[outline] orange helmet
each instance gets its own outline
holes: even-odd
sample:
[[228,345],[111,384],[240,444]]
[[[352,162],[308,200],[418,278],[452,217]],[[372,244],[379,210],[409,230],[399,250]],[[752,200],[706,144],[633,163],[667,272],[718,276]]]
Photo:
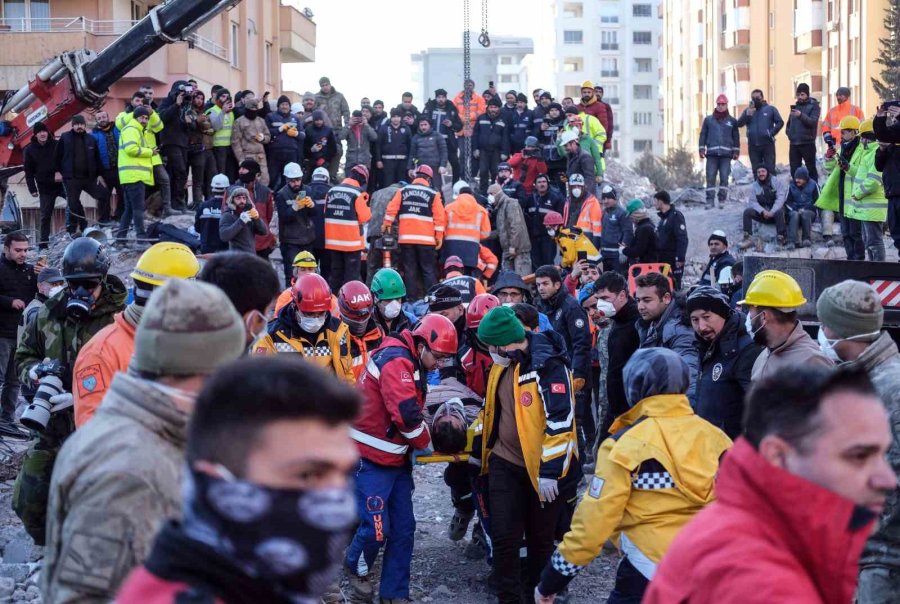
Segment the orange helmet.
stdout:
[[490,309],[500,306],[501,304],[498,298],[492,294],[484,293],[475,296],[469,304],[466,314],[467,327],[471,329],[476,329],[484,316]]
[[343,285],[339,291],[338,298],[338,306],[343,317],[350,320],[361,321],[368,320],[372,313],[374,305],[373,297],[368,287],[360,281],[350,281]]
[[423,164],[418,166],[415,171],[415,175],[423,175],[430,179],[433,179],[434,175],[433,171],[431,167]]
[[296,306],[301,312],[310,313],[316,313],[330,310],[332,305],[331,296],[331,290],[326,280],[318,274],[312,273],[304,273],[299,276],[292,287],[292,293],[294,302]]
[[450,319],[438,314],[426,314],[417,324],[412,331],[414,337],[422,338],[426,346],[432,351],[440,354],[455,355],[458,350],[458,342],[456,329]]
[[560,226],[564,224],[562,215],[557,212],[551,211],[546,214],[544,218],[543,223],[545,227],[554,226]]

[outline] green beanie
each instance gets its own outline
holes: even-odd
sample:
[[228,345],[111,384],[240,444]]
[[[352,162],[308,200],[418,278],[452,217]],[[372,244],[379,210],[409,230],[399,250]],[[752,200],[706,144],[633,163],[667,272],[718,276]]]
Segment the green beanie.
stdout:
[[477,330],[477,336],[483,343],[493,346],[504,346],[525,340],[525,330],[522,324],[511,307],[500,306],[492,309],[483,317]]
[[628,201],[625,208],[629,215],[639,210],[644,209],[645,206],[643,201],[639,199],[632,199]]

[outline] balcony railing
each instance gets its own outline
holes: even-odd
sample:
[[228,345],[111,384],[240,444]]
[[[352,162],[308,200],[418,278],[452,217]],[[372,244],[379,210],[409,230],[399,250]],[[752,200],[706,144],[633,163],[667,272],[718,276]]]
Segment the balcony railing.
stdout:
[[[95,20],[82,17],[75,18],[6,18],[0,19],[0,32],[7,33],[74,33],[79,32],[99,36],[121,36],[137,23],[137,21],[125,20]],[[227,52],[224,47],[209,39],[195,33],[190,35],[187,41],[189,45],[227,61]]]
[[616,43],[601,43],[601,50],[617,50],[619,49],[619,45],[616,41]]
[[601,77],[618,77],[619,75],[619,71],[617,70],[601,70]]

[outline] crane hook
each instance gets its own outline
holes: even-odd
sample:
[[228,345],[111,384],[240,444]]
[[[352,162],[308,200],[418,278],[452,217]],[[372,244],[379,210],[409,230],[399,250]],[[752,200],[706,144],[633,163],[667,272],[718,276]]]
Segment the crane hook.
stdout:
[[487,31],[483,31],[478,38],[478,41],[480,45],[486,48],[489,47],[491,43],[489,35]]

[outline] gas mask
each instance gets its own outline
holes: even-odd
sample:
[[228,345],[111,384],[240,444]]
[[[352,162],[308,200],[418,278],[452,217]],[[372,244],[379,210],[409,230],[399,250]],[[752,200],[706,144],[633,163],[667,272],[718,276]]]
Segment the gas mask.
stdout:
[[322,314],[321,316],[309,316],[301,311],[297,311],[297,320],[302,331],[311,334],[316,334],[324,327],[326,319],[326,315]]
[[399,300],[392,300],[383,306],[383,313],[386,318],[391,320],[396,318],[400,314],[401,310],[401,304]]
[[90,312],[97,300],[93,294],[94,289],[100,284],[100,280],[90,281],[73,280],[68,283],[69,289],[69,296],[66,305],[66,314],[72,319],[77,322],[85,321],[90,315]]
[[273,489],[234,478],[228,470],[219,465],[219,470],[226,478],[218,478],[192,470],[185,473],[184,492],[184,532],[190,537],[210,547],[250,575],[265,581],[288,602],[318,601],[321,593],[339,577],[343,549],[350,539],[350,531],[357,519],[355,499],[350,488],[296,489]]

